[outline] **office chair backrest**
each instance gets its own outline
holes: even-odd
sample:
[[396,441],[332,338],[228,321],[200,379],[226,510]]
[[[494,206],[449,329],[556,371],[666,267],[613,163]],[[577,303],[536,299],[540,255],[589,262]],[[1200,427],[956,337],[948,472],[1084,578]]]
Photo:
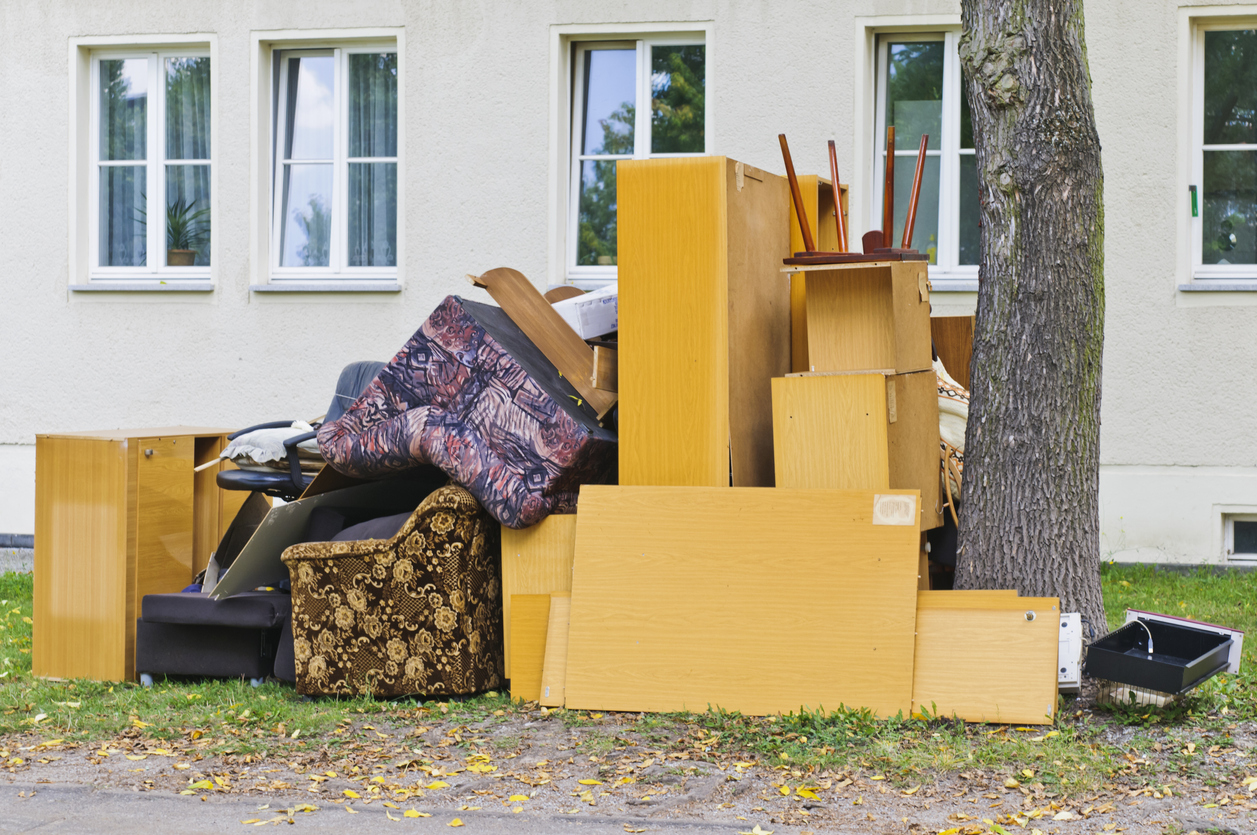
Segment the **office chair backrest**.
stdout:
[[359,361],[348,364],[342,371],[338,379],[335,392],[323,423],[330,423],[340,418],[349,407],[353,404],[386,364],[378,361]]

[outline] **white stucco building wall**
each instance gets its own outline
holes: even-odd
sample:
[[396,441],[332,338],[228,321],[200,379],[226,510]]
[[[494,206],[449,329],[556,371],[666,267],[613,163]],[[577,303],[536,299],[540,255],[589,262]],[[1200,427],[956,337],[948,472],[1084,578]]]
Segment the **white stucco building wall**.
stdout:
[[[354,359],[388,359],[447,293],[479,297],[462,276],[509,264],[542,285],[564,280],[562,199],[567,175],[563,59],[569,38],[630,28],[666,33],[682,24],[706,36],[711,151],[782,173],[776,134],[788,133],[799,171],[826,172],[825,141],[836,140],[840,172],[851,172],[853,231],[871,227],[875,34],[893,29],[959,27],[959,4],[953,0],[638,0],[532,0],[518,4],[463,0],[271,3],[230,0],[212,4],[112,3],[84,0],[47,4],[19,0],[0,7],[0,301],[0,533],[30,533],[34,528],[34,437],[37,432],[182,424],[238,426],[261,420],[321,414],[340,368]],[[1087,3],[1087,41],[1105,173],[1107,307],[1102,440],[1102,554],[1119,560],[1222,561],[1224,514],[1257,512],[1257,413],[1250,405],[1257,380],[1257,293],[1180,290],[1192,280],[1187,188],[1191,170],[1194,25],[1202,16],[1257,20],[1257,6],[1112,0]],[[258,255],[267,224],[267,72],[260,44],[303,34],[331,37],[388,32],[397,36],[403,69],[399,293],[257,292],[268,277]],[[210,292],[82,292],[82,177],[74,168],[85,106],[76,93],[76,65],[95,43],[151,42],[175,36],[209,44],[213,63],[214,250]],[[976,295],[935,292],[935,314],[971,313]]]

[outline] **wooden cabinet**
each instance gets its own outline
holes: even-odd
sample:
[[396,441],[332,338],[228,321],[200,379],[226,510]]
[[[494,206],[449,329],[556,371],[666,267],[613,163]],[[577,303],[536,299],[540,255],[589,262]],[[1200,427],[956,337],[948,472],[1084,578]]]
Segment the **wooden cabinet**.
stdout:
[[179,427],[147,430],[88,432],[39,435],[36,440],[36,510],[33,671],[37,676],[118,680],[133,678],[135,622],[143,595],[180,591],[202,568],[248,493],[221,491],[213,480],[218,466],[195,474],[194,466],[214,460],[223,448],[227,430]]
[[781,277],[781,260],[789,254],[788,187],[785,179],[724,157],[692,157],[619,162],[617,167],[619,265],[619,474],[620,484],[698,486],[767,486],[773,485],[771,379],[790,370],[789,284]]

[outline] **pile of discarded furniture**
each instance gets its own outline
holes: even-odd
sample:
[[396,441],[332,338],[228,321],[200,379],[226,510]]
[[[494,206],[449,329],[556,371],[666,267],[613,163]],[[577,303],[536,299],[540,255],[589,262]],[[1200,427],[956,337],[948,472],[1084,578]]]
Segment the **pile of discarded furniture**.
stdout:
[[[926,711],[976,721],[1047,723],[1055,715],[1062,627],[1078,632],[1055,598],[1022,598],[1014,591],[965,592],[931,588],[954,560],[973,320],[931,318],[927,260],[910,247],[920,165],[900,247],[893,246],[893,207],[859,253],[847,252],[846,189],[839,184],[831,142],[831,178],[796,175],[782,136],[787,178],[721,156],[619,162],[618,168],[618,285],[589,293],[561,287],[544,296],[519,272],[502,267],[470,278],[495,304],[450,295],[389,361],[347,366],[327,414],[317,422],[276,421],[237,432],[189,428],[39,436],[37,448],[37,531],[34,668],[37,675],[118,679],[164,675],[280,677],[308,694],[455,695],[507,685],[515,698],[581,709],[651,711],[716,708],[753,714],[863,706],[885,715]],[[893,196],[893,136],[886,192]]]

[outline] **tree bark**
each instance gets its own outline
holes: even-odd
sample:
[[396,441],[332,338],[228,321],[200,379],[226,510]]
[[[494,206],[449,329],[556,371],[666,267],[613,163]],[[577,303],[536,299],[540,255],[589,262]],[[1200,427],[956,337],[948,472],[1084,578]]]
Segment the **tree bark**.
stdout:
[[1022,595],[1060,596],[1063,611],[1081,612],[1100,635],[1106,632],[1099,572],[1098,467],[1104,310],[1102,171],[1085,47],[1082,0],[962,0],[963,30],[959,50],[972,117],[981,195],[981,263],[955,587],[1017,589]]

